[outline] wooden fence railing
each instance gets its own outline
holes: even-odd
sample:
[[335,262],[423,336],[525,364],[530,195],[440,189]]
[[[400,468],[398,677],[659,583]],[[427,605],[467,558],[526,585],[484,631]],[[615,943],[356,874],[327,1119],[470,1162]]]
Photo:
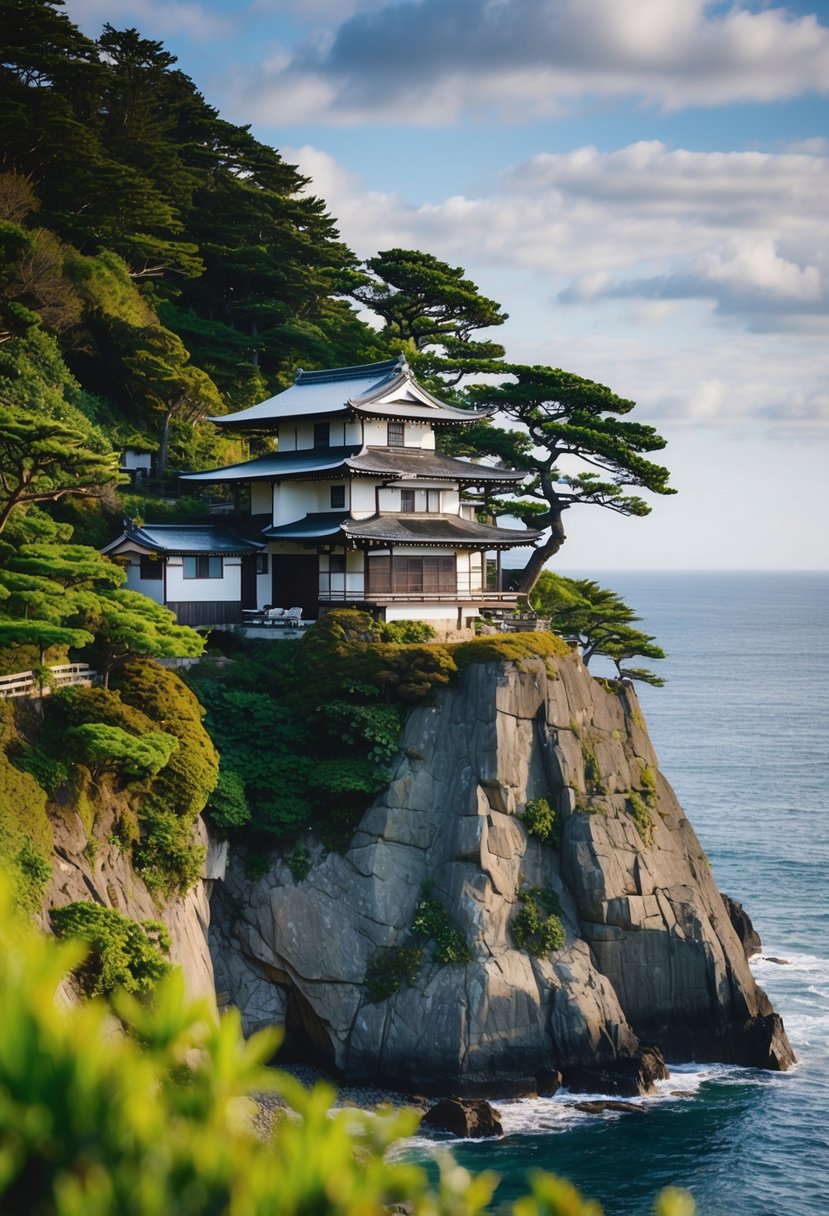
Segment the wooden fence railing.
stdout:
[[[97,672],[84,663],[50,666],[51,680],[42,688],[43,695],[48,695],[53,689],[70,685],[83,685],[89,687],[94,683],[98,676]],[[33,671],[25,671],[0,677],[0,699],[40,696],[41,692]]]

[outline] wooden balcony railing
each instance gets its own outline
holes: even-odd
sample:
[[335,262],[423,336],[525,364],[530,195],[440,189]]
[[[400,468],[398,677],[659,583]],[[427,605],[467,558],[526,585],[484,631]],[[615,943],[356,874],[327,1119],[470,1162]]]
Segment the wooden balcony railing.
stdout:
[[31,697],[49,694],[55,688],[76,685],[92,686],[99,674],[84,663],[49,666],[50,677],[41,690],[33,671],[26,671],[0,677],[0,699],[7,699],[15,697]]

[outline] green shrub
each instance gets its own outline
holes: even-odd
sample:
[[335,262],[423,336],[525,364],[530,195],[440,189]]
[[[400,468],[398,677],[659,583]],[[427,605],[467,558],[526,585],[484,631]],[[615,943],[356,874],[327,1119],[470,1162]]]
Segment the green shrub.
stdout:
[[206,808],[211,824],[222,832],[241,827],[251,819],[251,812],[245,794],[244,780],[237,773],[229,769],[220,768],[217,784],[209,796]]
[[26,895],[26,903],[33,907],[37,907],[41,904],[43,895],[52,875],[52,868],[51,861],[38,851],[30,838],[25,837],[16,858],[17,867],[23,878]]
[[465,642],[455,644],[449,648],[457,667],[461,670],[474,663],[513,662],[531,658],[547,659],[566,656],[571,653],[567,643],[555,635],[545,632],[513,633],[481,636]]
[[33,776],[38,783],[49,795],[53,795],[69,779],[69,772],[66,762],[49,755],[40,748],[27,743],[22,740],[15,740],[8,750],[9,757],[15,766]]
[[395,706],[380,704],[362,705],[353,701],[335,700],[318,708],[317,714],[322,720],[321,724],[325,734],[346,744],[351,748],[359,748],[359,753],[375,764],[384,764],[394,756],[397,750],[401,726],[400,716]]
[[69,728],[84,724],[99,723],[120,728],[130,734],[137,736],[154,731],[158,724],[141,711],[125,703],[118,691],[98,687],[88,688],[78,686],[58,689],[46,702],[47,727],[51,727],[51,736],[61,738]]
[[32,775],[15,767],[0,749],[0,862],[10,878],[15,899],[19,906],[29,911],[38,911],[42,903],[43,892],[51,874],[51,862],[53,842],[52,831],[46,812],[47,795]]
[[194,819],[203,809],[218,777],[218,753],[202,722],[204,711],[197,697],[177,674],[149,660],[131,659],[124,664],[114,681],[124,703],[147,716],[159,728],[178,739],[181,746],[174,753],[153,787],[153,795],[184,816]]
[[194,821],[183,817],[153,800],[148,800],[142,808],[139,841],[134,845],[132,853],[133,865],[151,891],[170,897],[184,894],[194,886],[201,874],[206,855],[206,847],[194,843]]
[[428,622],[419,620],[381,621],[379,628],[380,641],[393,643],[404,644],[427,642],[436,637],[436,631]]
[[68,730],[68,738],[77,750],[80,758],[95,776],[108,769],[117,771],[128,779],[140,779],[158,773],[168,762],[172,754],[179,746],[178,740],[170,735],[159,732],[149,732],[141,737],[134,736],[119,727],[106,725],[102,723],[86,723]]
[[246,850],[244,865],[246,877],[253,882],[259,881],[267,874],[271,867],[271,859],[268,854],[251,850]]
[[64,938],[77,938],[85,944],[88,952],[74,972],[86,996],[108,995],[119,987],[131,992],[150,992],[171,967],[162,956],[170,951],[170,937],[164,925],[155,921],[135,922],[113,909],[89,902],[75,902],[63,907],[51,909],[50,918],[55,935]]
[[644,798],[635,791],[630,791],[627,796],[627,805],[641,839],[645,845],[649,846],[653,843],[654,827],[648,806]]
[[605,793],[605,787],[601,780],[600,770],[592,743],[584,738],[581,743],[581,749],[584,768],[585,791],[595,793]]
[[419,948],[411,946],[399,946],[385,949],[375,953],[369,961],[364,979],[370,1002],[375,1003],[387,999],[402,987],[414,984],[422,962],[422,952]]
[[518,817],[524,824],[529,834],[550,845],[556,849],[560,849],[562,836],[562,825],[558,814],[550,805],[547,799],[533,799],[527,801],[524,811]]
[[553,951],[561,949],[565,945],[566,935],[560,913],[560,906],[555,892],[550,888],[533,887],[518,892],[518,898],[521,905],[512,922],[511,928],[514,940],[519,949],[526,950],[535,957],[544,957]]
[[296,842],[288,855],[287,863],[295,882],[302,882],[309,875],[311,868],[311,856],[306,845],[301,842]]
[[416,939],[426,942],[434,941],[433,961],[441,965],[471,962],[472,955],[464,933],[451,916],[442,901],[433,897],[431,884],[427,882],[421,886],[418,902],[415,908],[411,929]]

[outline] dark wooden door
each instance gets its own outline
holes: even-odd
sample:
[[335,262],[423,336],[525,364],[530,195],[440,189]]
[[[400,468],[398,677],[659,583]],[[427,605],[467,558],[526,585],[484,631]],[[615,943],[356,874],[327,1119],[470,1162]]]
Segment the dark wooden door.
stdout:
[[273,555],[271,559],[272,565],[272,606],[282,608],[301,607],[304,619],[316,619],[318,607],[319,562],[317,555]]
[[257,599],[256,572],[256,555],[242,557],[241,570],[241,606],[245,609],[254,609],[258,608]]

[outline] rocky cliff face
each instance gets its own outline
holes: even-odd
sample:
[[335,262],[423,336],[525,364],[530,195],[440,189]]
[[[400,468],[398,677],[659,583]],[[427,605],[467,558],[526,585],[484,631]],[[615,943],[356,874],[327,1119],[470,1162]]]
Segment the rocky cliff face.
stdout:
[[[202,821],[197,821],[195,843],[209,845],[204,878],[184,897],[164,900],[154,898],[131,866],[125,852],[110,838],[113,822],[112,807],[102,809],[94,837],[97,847],[91,852],[87,832],[76,811],[70,806],[53,809],[52,820],[55,842],[52,880],[45,899],[46,909],[77,901],[90,901],[113,908],[135,921],[160,920],[167,926],[171,937],[170,961],[182,968],[189,995],[194,999],[204,999],[215,1011],[215,992],[213,970],[207,939],[210,915],[209,898],[210,880],[224,874],[223,857],[217,857],[217,845],[208,842],[207,831]],[[44,928],[49,928],[47,913],[44,917]]]
[[[346,854],[318,855],[306,879],[298,882],[280,859],[262,880],[252,884],[238,864],[229,872],[212,932],[218,985],[242,1009],[248,1029],[276,1021],[348,1077],[369,1077],[439,1091],[505,1093],[533,1090],[544,1073],[629,1060],[643,1042],[659,1044],[670,1059],[715,1059],[782,1069],[793,1060],[781,1024],[755,983],[700,844],[657,766],[633,690],[608,688],[592,678],[575,655],[565,659],[470,666],[458,684],[408,716],[392,783],[365,814]],[[427,945],[420,966],[389,995],[378,999],[365,985],[366,972],[413,942],[413,918],[425,882],[468,939],[471,962],[439,965]],[[518,894],[535,888],[556,895],[566,936],[562,947],[539,959],[517,945],[513,927],[523,905]],[[561,821],[560,848],[532,837],[518,817],[532,799],[546,799]]]

